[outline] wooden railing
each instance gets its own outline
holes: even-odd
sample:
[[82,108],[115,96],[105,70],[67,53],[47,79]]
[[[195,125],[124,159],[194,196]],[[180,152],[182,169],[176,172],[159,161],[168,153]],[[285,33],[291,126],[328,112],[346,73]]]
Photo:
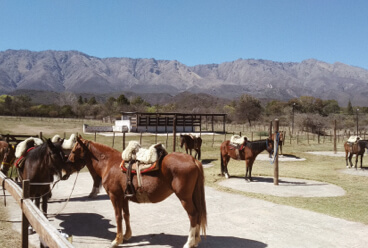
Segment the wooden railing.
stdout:
[[21,208],[22,212],[22,247],[28,247],[28,222],[32,225],[33,229],[37,232],[41,239],[50,247],[63,247],[61,248],[73,247],[71,243],[64,237],[60,233],[55,227],[50,224],[50,223],[44,215],[33,203],[31,199],[26,196],[28,194],[24,194],[22,189],[12,180],[8,179],[1,171],[0,173],[0,183],[12,196]]

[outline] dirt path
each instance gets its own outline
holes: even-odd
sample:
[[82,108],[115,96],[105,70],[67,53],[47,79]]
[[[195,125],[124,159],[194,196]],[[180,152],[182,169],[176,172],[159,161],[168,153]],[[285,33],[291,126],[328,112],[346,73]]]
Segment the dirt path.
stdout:
[[[207,238],[202,240],[199,247],[221,248],[226,247],[247,247],[258,248],[269,247],[273,248],[298,247],[365,247],[368,242],[368,226],[292,207],[274,204],[269,202],[214,190],[214,189],[206,186],[206,195],[208,218]],[[106,194],[102,192],[95,201],[86,198],[93,184],[89,173],[80,173],[76,181],[75,189],[69,202],[65,204],[62,200],[70,194],[75,180],[76,174],[67,181],[61,182],[55,187],[49,209],[49,213],[61,213],[54,218],[50,218],[51,223],[57,228],[68,234],[73,236],[73,246],[78,247],[108,247],[110,243],[115,237],[116,225],[112,206]],[[130,204],[133,237],[120,247],[182,247],[186,241],[189,229],[189,221],[187,216],[176,196],[173,195],[163,202],[155,204]],[[14,202],[10,203],[11,197],[8,197],[8,206],[15,229],[20,230],[21,213],[18,206]],[[34,234],[30,236],[32,242],[38,243],[38,236]],[[302,188],[305,191],[309,190],[310,186]],[[243,179],[238,179],[245,186]],[[289,184],[290,189],[295,186]],[[229,183],[237,179],[231,179]]]

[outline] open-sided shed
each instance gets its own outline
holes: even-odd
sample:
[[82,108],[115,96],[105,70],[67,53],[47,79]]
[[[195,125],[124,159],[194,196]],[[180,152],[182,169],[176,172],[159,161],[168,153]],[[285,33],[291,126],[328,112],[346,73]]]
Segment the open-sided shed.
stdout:
[[[115,128],[117,130],[124,127],[124,126],[128,128],[130,132],[149,132],[160,133],[173,132],[175,127],[175,132],[217,132],[224,133],[225,131],[226,114],[205,114],[169,113],[158,113],[136,112],[122,112],[122,117],[121,121],[116,121]],[[215,129],[215,123],[222,124],[220,128]],[[202,128],[204,123],[207,127],[204,131]]]

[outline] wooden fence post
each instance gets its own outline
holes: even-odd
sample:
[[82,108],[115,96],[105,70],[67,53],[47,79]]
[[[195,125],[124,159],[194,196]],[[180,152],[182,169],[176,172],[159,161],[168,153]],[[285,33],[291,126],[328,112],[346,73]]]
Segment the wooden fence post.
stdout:
[[[278,185],[280,183],[278,182],[279,176],[278,158],[278,143],[277,138],[274,141],[274,151],[276,151],[277,151],[277,153],[275,152],[274,155],[275,156],[274,161],[274,185]],[[277,136],[277,134],[279,131],[279,120],[277,119],[275,119],[274,126],[274,130],[276,135],[274,136]]]
[[177,119],[175,114],[173,121],[173,152],[177,151],[176,150],[176,129]]
[[336,155],[337,151],[336,136],[336,120],[334,120],[334,152]]
[[125,149],[125,133],[126,133],[124,130],[123,135],[123,139],[122,144],[123,142],[122,146],[124,152]]
[[28,248],[28,232],[29,222],[25,214],[24,215],[23,205],[23,201],[28,198],[30,197],[30,182],[27,178],[27,180],[23,180],[22,185],[23,190],[22,209],[22,228],[21,232],[22,236],[22,248]]

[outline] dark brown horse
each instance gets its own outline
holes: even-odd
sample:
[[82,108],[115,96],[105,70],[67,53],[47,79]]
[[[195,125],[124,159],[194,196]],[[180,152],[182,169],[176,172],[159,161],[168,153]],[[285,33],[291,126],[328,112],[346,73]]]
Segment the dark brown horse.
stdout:
[[257,155],[267,149],[271,157],[273,150],[273,140],[270,138],[264,140],[254,141],[253,142],[245,140],[243,144],[236,146],[231,144],[229,140],[224,141],[221,145],[220,149],[221,153],[221,175],[225,175],[226,178],[229,178],[230,176],[228,172],[228,163],[231,158],[238,160],[245,160],[246,165],[245,180],[250,179],[248,180],[252,181],[252,177],[251,175],[252,171],[252,167]]
[[[189,217],[190,223],[190,230],[187,242],[184,247],[195,247],[200,241],[200,229],[205,235],[207,220],[204,184],[204,176],[202,164],[189,155],[181,153],[172,153],[167,155],[160,159],[160,169],[155,171],[142,174],[142,186],[131,199],[124,196],[127,184],[127,177],[121,170],[120,165],[122,161],[122,153],[110,147],[78,137],[77,142],[69,156],[69,161],[75,170],[79,170],[86,165],[90,171],[102,179],[102,184],[106,191],[114,207],[117,226],[117,232],[115,240],[112,242],[112,246],[116,246],[129,239],[132,235],[130,223],[129,200],[139,203],[154,203],[162,201],[173,193],[179,198]],[[134,174],[132,182],[137,189],[137,177]],[[126,229],[123,237],[122,216],[124,218]]]
[[7,143],[3,141],[0,141],[0,156],[1,166],[1,170],[6,176],[10,167],[11,168],[15,160],[15,150],[14,146]]
[[51,195],[51,185],[54,179],[53,176],[56,175],[61,179],[62,171],[65,166],[65,156],[61,147],[63,141],[52,143],[49,138],[47,141],[42,144],[27,152],[24,157],[24,164],[18,169],[19,175],[21,180],[30,180],[30,197],[35,200],[35,204],[39,209],[41,200],[42,197],[42,210],[46,217],[47,212],[47,208],[48,200]]
[[346,164],[347,168],[349,168],[353,167],[352,160],[353,155],[356,154],[355,169],[357,169],[358,158],[360,155],[360,168],[362,168],[362,163],[364,154],[366,147],[368,150],[368,140],[358,140],[357,142],[353,143],[349,142],[345,142],[344,145],[345,152],[346,154],[345,159],[346,157]]
[[190,155],[192,155],[192,150],[193,148],[196,152],[194,158],[197,158],[197,154],[198,156],[198,160],[201,159],[201,149],[202,141],[201,137],[195,137],[191,135],[184,135],[180,134],[180,147],[183,148],[183,144],[188,155],[188,150],[190,151]]

